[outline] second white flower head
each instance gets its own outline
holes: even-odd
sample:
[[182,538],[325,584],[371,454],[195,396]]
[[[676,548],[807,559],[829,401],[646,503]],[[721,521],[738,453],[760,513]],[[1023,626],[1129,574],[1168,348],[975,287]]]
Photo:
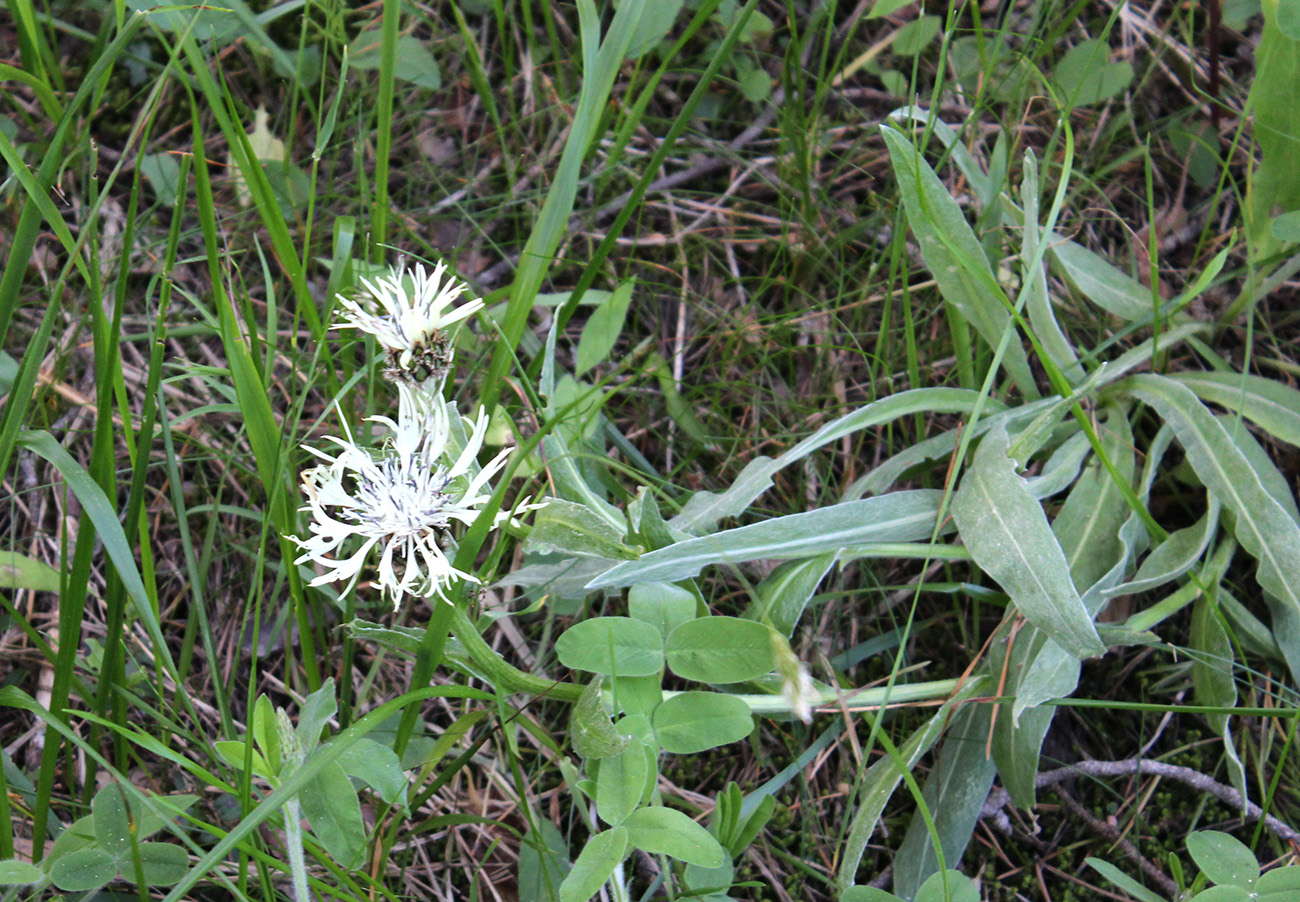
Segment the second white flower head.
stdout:
[[355,328],[374,335],[387,354],[385,374],[397,384],[419,385],[430,379],[439,385],[449,370],[453,354],[450,328],[481,310],[485,306],[479,298],[455,304],[468,286],[448,273],[445,263],[438,263],[430,273],[419,263],[408,273],[403,266],[396,267],[388,276],[361,280],[364,291],[354,298],[338,295],[342,308],[340,328]]

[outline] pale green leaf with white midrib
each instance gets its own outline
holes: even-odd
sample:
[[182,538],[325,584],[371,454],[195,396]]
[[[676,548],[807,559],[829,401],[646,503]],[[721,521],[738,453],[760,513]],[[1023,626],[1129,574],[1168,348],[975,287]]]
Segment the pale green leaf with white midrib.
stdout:
[[[998,286],[986,256],[963,212],[918,149],[897,129],[882,125],[880,131],[888,147],[891,164],[903,198],[909,224],[919,244],[925,265],[934,278],[945,301],[973,326],[990,347],[999,348],[1004,332],[1016,329],[1007,308],[1008,300]],[[1008,344],[1002,367],[1025,395],[1036,399],[1039,393],[1023,348],[1017,340]]]
[[[701,491],[692,496],[679,515],[669,522],[669,527],[698,532],[711,528],[724,518],[738,516],[747,511],[751,503],[771,487],[772,475],[823,446],[853,433],[917,413],[969,413],[978,402],[979,393],[966,389],[939,387],[907,390],[870,403],[823,426],[815,432],[775,458],[760,456],[750,461],[730,487],[723,493]],[[1001,409],[1000,403],[988,398],[984,409],[991,414]]]
[[739,563],[759,559],[785,559],[818,556],[834,549],[881,542],[904,542],[927,538],[932,534],[942,494],[939,490],[908,490],[777,518],[707,536],[686,540],[610,568],[587,585],[590,589],[628,585],[643,582],[671,582],[696,575],[707,565]]
[[1203,399],[1239,413],[1270,433],[1274,437],[1294,446],[1300,446],[1300,391],[1277,381],[1249,374],[1204,372],[1171,374],[1168,378],[1185,385]]
[[978,565],[1009,593],[1017,609],[1030,621],[1049,633],[1062,647],[1082,658],[1105,653],[1105,649],[1071,580],[1065,555],[1050,528],[1041,506],[1030,494],[1024,480],[1015,474],[1014,463],[1006,454],[1011,440],[1002,427],[988,433],[981,442],[970,470],[966,473],[952,503],[952,513],[962,538]]
[[1204,484],[1222,503],[1236,514],[1236,534],[1243,547],[1260,562],[1256,578],[1264,589],[1281,600],[1294,612],[1300,613],[1300,529],[1277,501],[1270,496],[1242,453],[1217,419],[1186,386],[1162,376],[1146,374],[1131,377],[1122,387],[1132,395],[1155,409],[1175,432],[1193,468]]

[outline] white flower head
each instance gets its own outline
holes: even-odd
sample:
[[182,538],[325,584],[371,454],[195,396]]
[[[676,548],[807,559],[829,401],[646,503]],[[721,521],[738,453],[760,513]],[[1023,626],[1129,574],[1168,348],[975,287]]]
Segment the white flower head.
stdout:
[[[308,447],[323,463],[303,472],[302,481],[312,519],[308,538],[292,538],[304,552],[294,563],[312,561],[325,569],[310,585],[347,580],[345,593],[353,588],[372,550],[379,548],[378,585],[396,609],[407,594],[448,599],[444,589],[455,578],[477,583],[475,575],[456,569],[446,553],[452,523],[472,524],[491,495],[490,480],[505,464],[509,448],[476,472],[475,462],[489,424],[486,412],[481,410],[476,421],[463,420],[469,434],[453,461],[448,452],[453,429],[444,403],[403,403],[396,422],[383,416],[371,419],[386,424],[392,432],[381,449],[366,451],[349,440],[330,438],[341,450],[334,456]],[[342,556],[339,549],[354,536],[362,542],[350,555]],[[509,510],[496,513],[493,528],[510,518]]]
[[363,290],[354,298],[338,295],[342,310],[338,328],[355,328],[374,335],[387,354],[385,375],[397,384],[419,385],[431,379],[439,386],[449,371],[453,355],[451,327],[483,309],[484,303],[479,298],[454,304],[467,288],[465,283],[448,274],[446,264],[439,262],[430,273],[418,262],[409,273],[402,264],[385,277],[361,280]]

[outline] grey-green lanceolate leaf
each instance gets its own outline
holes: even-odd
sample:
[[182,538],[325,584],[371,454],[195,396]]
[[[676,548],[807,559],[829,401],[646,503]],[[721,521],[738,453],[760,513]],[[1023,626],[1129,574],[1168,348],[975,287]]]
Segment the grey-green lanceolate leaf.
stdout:
[[1011,441],[1004,428],[991,431],[981,442],[972,464],[952,502],[952,512],[964,542],[979,566],[1009,593],[1018,610],[1030,621],[1051,635],[1063,648],[1082,658],[1105,653],[1105,649],[1070,577],[1069,564],[1048,523],[1045,513],[1015,469],[1015,463],[1006,455]]

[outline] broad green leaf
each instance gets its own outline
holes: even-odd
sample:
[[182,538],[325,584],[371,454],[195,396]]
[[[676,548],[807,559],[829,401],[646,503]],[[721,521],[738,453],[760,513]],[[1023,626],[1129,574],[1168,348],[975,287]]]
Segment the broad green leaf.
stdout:
[[592,511],[588,506],[556,498],[549,498],[544,507],[534,515],[534,525],[528,537],[527,544],[530,549],[552,549],[568,554],[593,555],[615,560],[634,561],[639,557],[639,551],[628,547],[623,542],[624,528],[612,526],[605,517]]
[[932,875],[922,884],[916,895],[914,902],[980,902],[979,887],[968,877],[955,870],[950,869]]
[[[658,0],[643,4],[643,11],[630,43],[627,53],[629,59],[637,59],[653,48],[669,34],[683,5],[683,0]],[[615,6],[621,5],[616,1]]]
[[[697,534],[711,531],[721,519],[745,514],[752,502],[772,486],[772,476],[783,468],[801,459],[821,447],[853,433],[917,413],[969,413],[979,400],[979,393],[957,388],[923,388],[901,392],[868,404],[827,424],[776,458],[759,456],[747,464],[731,487],[723,493],[697,492],[685,505],[680,515],[672,520],[670,525]],[[984,409],[990,413],[1001,409],[1001,405],[990,400]]]
[[1260,877],[1255,886],[1260,902],[1291,902],[1300,897],[1300,866],[1286,866],[1271,870]]
[[591,836],[561,885],[560,892],[560,902],[586,902],[597,893],[623,858],[628,848],[628,832],[626,828],[619,826]]
[[[309,755],[319,743],[322,731],[337,711],[336,689],[333,678],[329,677],[323,682],[318,690],[308,695],[300,709],[298,723],[295,732],[301,750],[304,755]],[[357,743],[359,748],[363,743]]]
[[[1235,514],[1235,533],[1242,546],[1259,561],[1256,578],[1265,591],[1285,606],[1292,621],[1300,617],[1300,526],[1266,490],[1257,472],[1219,421],[1187,387],[1161,376],[1147,374],[1130,377],[1124,385],[1127,391],[1156,410],[1177,436],[1195,473],[1220,502]],[[1284,649],[1290,665],[1295,666],[1297,651]]]
[[1003,587],[1026,619],[1043,629],[1064,648],[1081,658],[1104,654],[1105,649],[1070,578],[1069,566],[1039,503],[1032,496],[1007,453],[1010,441],[1004,428],[990,431],[981,441],[972,464],[952,501],[952,513],[966,546],[980,567]]
[[868,20],[881,17],[887,16],[915,2],[915,0],[875,0],[871,8],[866,17]]
[[707,683],[735,683],[756,678],[770,672],[775,666],[772,650],[771,631],[769,627],[751,620],[722,616],[711,616],[691,620],[677,627],[665,642],[664,656],[668,667],[680,677]]
[[767,623],[785,636],[790,637],[821,582],[834,564],[837,556],[831,553],[800,561],[791,561],[780,565],[755,588],[756,599],[744,611],[745,619]]
[[[726,858],[721,866],[714,868],[706,868],[693,864],[688,864],[683,873],[683,879],[687,888],[695,892],[715,892],[721,894],[731,887],[735,880],[735,870],[730,858]],[[723,902],[730,897],[723,895],[711,895],[703,898],[715,902]]]
[[687,589],[668,583],[647,582],[633,585],[629,591],[629,612],[632,617],[653,625],[665,639],[678,626],[696,617],[697,603],[694,594]]
[[569,724],[570,741],[575,752],[585,759],[605,759],[619,754],[628,746],[628,740],[617,731],[605,710],[602,695],[603,678],[597,677],[588,684],[571,712]]
[[[1093,460],[1085,469],[1052,523],[1052,529],[1066,557],[1074,586],[1090,587],[1107,572],[1124,552],[1120,536],[1121,527],[1132,513],[1114,480],[1098,460]],[[1132,484],[1135,468],[1132,432],[1125,412],[1112,409],[1100,431],[1103,450],[1127,484]]]
[[55,861],[75,851],[96,846],[92,815],[87,815],[74,822],[67,828],[60,833],[51,846],[48,857],[50,861]]
[[[935,279],[944,301],[957,310],[992,348],[997,348],[1006,330],[1013,329],[1006,296],[1000,289],[984,250],[961,209],[910,139],[894,128],[882,125],[881,131],[889,150],[890,160],[902,194],[909,224],[916,237],[927,268]],[[1038,398],[1039,392],[1020,341],[1012,339],[1002,363],[1012,380],[1028,398]]]
[[1133,66],[1126,60],[1110,61],[1110,47],[1104,40],[1089,40],[1080,43],[1069,49],[1057,64],[1053,79],[1056,83],[1066,106],[1070,108],[1095,104],[1111,98],[1123,91],[1131,84],[1134,74]]
[[[923,789],[924,804],[933,815],[946,866],[960,862],[996,773],[993,762],[986,757],[985,748],[993,705],[964,705],[954,715],[935,767],[926,779]],[[894,891],[905,898],[914,898],[923,882],[940,869],[928,827],[918,812],[912,819],[895,859]]]
[[[620,284],[610,296],[593,311],[582,330],[575,356],[574,377],[580,377],[607,357],[614,347],[622,331],[628,308],[635,286],[634,280]],[[676,0],[679,6],[682,0]]]
[[598,816],[607,824],[613,826],[623,824],[631,813],[636,810],[643,796],[647,777],[649,772],[645,748],[640,742],[631,741],[619,754],[601,759],[596,781],[596,791],[595,796]]
[[655,854],[664,854],[704,868],[721,867],[727,857],[721,845],[708,831],[682,812],[662,806],[648,806],[632,813],[623,824],[627,827],[629,844],[635,848]]
[[914,56],[922,52],[925,48],[939,33],[942,23],[941,17],[933,15],[924,15],[904,25],[896,32],[890,48],[894,53],[903,56]]
[[898,897],[884,890],[872,887],[855,885],[846,889],[839,897],[840,902],[899,902]]
[[1300,524],[1300,511],[1289,478],[1281,473],[1269,452],[1265,451],[1249,429],[1244,428],[1240,420],[1230,414],[1219,414],[1218,419],[1232,437],[1237,448],[1245,457],[1247,462],[1259,478],[1266,493],[1283,508],[1291,519]]
[[1275,380],[1247,374],[1209,372],[1173,374],[1167,377],[1188,387],[1202,399],[1222,406],[1250,420],[1279,440],[1300,448],[1300,391]]
[[1281,242],[1270,233],[1273,215],[1300,209],[1300,173],[1294,163],[1300,147],[1300,106],[1295,103],[1289,87],[1300,82],[1300,42],[1282,27],[1288,18],[1282,12],[1294,4],[1270,0],[1262,4],[1265,22],[1254,54],[1255,72],[1247,103],[1253,114],[1253,138],[1258,148],[1258,164],[1249,183],[1249,189],[1244,211],[1252,259],[1266,257],[1281,249]]
[[[135,833],[137,840],[144,840],[166,827],[168,823],[153,811],[139,804],[137,800],[131,800],[130,808],[135,824]],[[177,794],[162,796],[151,796],[151,800],[163,810],[173,812],[176,820],[199,801],[199,796],[191,794]]]
[[265,694],[259,696],[255,702],[251,726],[251,732],[256,744],[256,748],[261,750],[267,764],[277,776],[283,768],[283,757],[277,716],[273,704]]
[[1085,862],[1122,890],[1141,902],[1168,902],[1164,898],[1146,888],[1111,863],[1094,857],[1087,857]]
[[1048,239],[1048,252],[1055,261],[1063,276],[1087,298],[1102,309],[1126,321],[1131,322],[1150,316],[1153,311],[1151,291],[1092,251],[1065,237],[1053,234]]
[[1249,890],[1260,877],[1260,868],[1255,855],[1249,848],[1231,835],[1217,831],[1206,830],[1193,833],[1187,837],[1186,844],[1189,852],[1203,874],[1214,884],[1232,884]]
[[[242,769],[244,765],[245,751],[245,743],[241,741],[229,740],[218,740],[213,745],[215,751],[228,764],[237,769]],[[266,780],[274,779],[277,772],[273,772],[260,752],[254,749],[251,764],[254,775]]]
[[116,783],[109,783],[98,792],[92,801],[92,820],[96,842],[105,851],[114,858],[121,869],[127,872],[131,866],[131,847],[133,843],[131,832],[131,821],[123,791]]
[[60,579],[58,571],[41,561],[13,551],[0,551],[0,589],[22,589],[57,592],[60,587]]
[[846,814],[852,817],[842,849],[835,885],[843,893],[852,885],[865,849],[899,783],[903,780],[904,771],[910,772],[942,734],[957,707],[976,695],[989,691],[990,683],[981,675],[966,681],[961,687],[930,719],[899,746],[897,756],[885,755],[869,766],[863,776],[855,808],[850,808]]
[[407,778],[394,751],[366,737],[357,742],[340,757],[339,762],[345,772],[351,777],[360,779],[378,792],[385,802],[391,805],[405,804],[405,793],[407,786]]
[[1207,512],[1196,524],[1173,532],[1144,559],[1133,579],[1108,591],[1107,596],[1133,594],[1161,586],[1178,579],[1192,568],[1202,557],[1216,535],[1221,506],[1216,499],[1211,497]]
[[1244,887],[1228,884],[1208,888],[1193,897],[1200,902],[1257,902],[1256,896]]
[[180,164],[173,153],[167,151],[142,155],[139,160],[140,173],[148,182],[161,203],[168,207],[174,206],[179,194]]
[[[394,77],[423,88],[439,90],[442,85],[439,66],[429,49],[417,38],[411,35],[403,35],[398,38],[395,54]],[[376,70],[380,68],[382,52],[380,31],[374,27],[362,31],[348,49],[348,61],[350,66],[359,70]]]
[[87,891],[95,889],[114,879],[118,872],[118,866],[112,855],[96,845],[73,851],[54,860],[50,868],[50,876],[55,885],[66,891]]
[[352,868],[358,866],[365,852],[366,834],[357,792],[340,764],[335,761],[322,768],[303,788],[299,795],[303,811],[316,838],[330,855],[342,866]]
[[618,564],[589,583],[589,588],[620,586],[649,581],[673,581],[693,577],[710,564],[733,564],[756,559],[788,559],[822,555],[833,549],[880,542],[904,542],[930,538],[942,493],[937,490],[908,490],[868,499],[843,503],[691,539],[641,556],[640,560]]
[[1036,800],[1035,781],[1039,769],[1041,748],[1057,709],[1042,702],[1071,695],[1077,686],[1080,670],[1079,659],[1065,651],[1041,630],[1031,624],[1013,632],[1014,614],[1003,622],[989,647],[986,672],[999,680],[999,694],[1014,700],[998,704],[998,715],[992,726],[992,754],[999,775],[1016,806],[1032,810]]
[[[1236,706],[1238,698],[1234,674],[1235,652],[1232,641],[1216,613],[1215,606],[1208,595],[1200,595],[1193,606],[1189,642],[1192,651],[1192,681],[1197,703],[1201,705],[1230,709]],[[1245,771],[1232,739],[1229,713],[1224,712],[1206,714],[1208,722],[1222,738],[1231,781],[1244,800],[1248,798]]]
[[655,627],[643,621],[627,617],[599,617],[577,623],[560,636],[555,645],[556,653],[563,664],[571,669],[618,676],[647,676],[659,673],[663,666],[663,639]]
[[568,857],[568,845],[562,833],[549,819],[538,818],[536,829],[530,829],[524,838],[519,850],[518,881],[520,902],[559,902],[559,890],[564,877],[570,872],[572,865]]
[[0,885],[33,885],[41,882],[46,878],[43,870],[32,863],[15,859],[0,860]]
[[734,696],[711,692],[687,691],[668,698],[656,709],[652,718],[656,737],[664,751],[675,754],[691,754],[731,743],[747,736],[753,731],[754,723],[749,707],[740,699]]
[[[157,842],[146,842],[140,844],[138,848],[145,884],[153,886],[168,886],[173,885],[184,877],[189,867],[189,856],[185,848],[176,844]],[[128,875],[133,874],[133,867],[124,867],[123,872]]]

